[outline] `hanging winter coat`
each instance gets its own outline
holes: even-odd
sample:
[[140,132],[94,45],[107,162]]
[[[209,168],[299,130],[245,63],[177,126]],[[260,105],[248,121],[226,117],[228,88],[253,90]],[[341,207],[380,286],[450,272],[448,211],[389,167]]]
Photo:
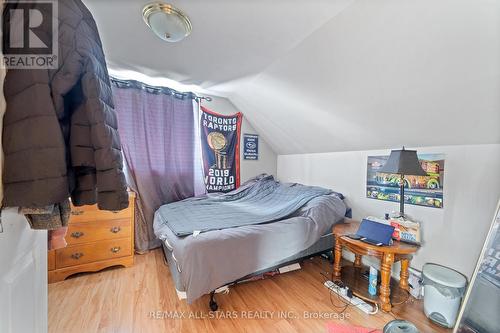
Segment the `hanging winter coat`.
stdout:
[[4,169],[3,173],[4,191],[3,206],[42,207],[63,202],[70,196],[74,205],[97,204],[101,210],[119,210],[128,207],[128,198],[122,166],[122,157],[110,84],[100,38],[92,15],[80,0],[62,0],[58,2],[59,40],[58,69],[53,70],[30,69],[26,70],[8,69],[4,89],[7,106],[3,126]]

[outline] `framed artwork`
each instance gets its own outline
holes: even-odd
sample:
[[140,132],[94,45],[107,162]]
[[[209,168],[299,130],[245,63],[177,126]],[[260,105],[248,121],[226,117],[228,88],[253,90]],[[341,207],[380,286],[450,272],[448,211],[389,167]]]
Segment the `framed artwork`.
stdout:
[[[427,176],[419,176],[405,175],[405,204],[410,204],[429,207],[442,208],[444,204],[443,197],[444,169],[444,154],[417,154],[423,170],[427,172]],[[367,165],[367,171],[366,194],[367,198],[388,201],[400,202],[399,183],[400,176],[396,174],[387,174],[379,172],[386,162],[389,156],[368,156]]]

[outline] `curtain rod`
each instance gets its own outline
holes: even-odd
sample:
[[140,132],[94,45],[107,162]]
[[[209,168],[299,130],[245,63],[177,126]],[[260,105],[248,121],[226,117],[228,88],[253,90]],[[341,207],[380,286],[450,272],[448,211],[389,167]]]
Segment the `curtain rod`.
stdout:
[[211,102],[213,99],[211,97],[207,96],[200,96],[194,95],[196,96],[195,99],[196,100],[198,101],[196,102],[201,102],[201,100],[206,100],[207,102]]
[[199,104],[203,99],[209,102],[212,101],[212,98],[208,96],[199,96],[192,92],[180,92],[174,89],[168,87],[156,86],[149,85],[143,82],[135,80],[124,79],[120,79],[110,76],[110,80],[112,84],[119,88],[132,88],[144,90],[150,93],[157,94],[163,93],[164,94],[173,96],[180,99],[188,98],[196,100]]

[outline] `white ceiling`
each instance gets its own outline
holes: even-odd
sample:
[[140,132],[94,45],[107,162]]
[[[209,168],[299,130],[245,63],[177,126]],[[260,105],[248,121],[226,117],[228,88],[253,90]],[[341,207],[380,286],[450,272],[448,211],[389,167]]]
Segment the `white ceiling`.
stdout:
[[236,105],[276,152],[281,154],[373,149],[405,146],[428,146],[454,144],[500,143],[500,2],[493,0],[379,0],[265,1],[224,0],[213,1],[179,0],[171,2],[189,14],[193,24],[193,34],[177,45],[163,42],[151,33],[142,21],[141,9],[147,1],[110,1],[86,0],[98,24],[109,64],[112,69],[134,70],[152,76],[163,76],[187,84],[196,84],[217,94],[224,94]]
[[181,9],[190,17],[193,27],[192,35],[179,43],[167,43],[155,36],[144,23],[142,17],[142,8],[153,0],[83,0],[94,16],[99,28],[108,62],[111,68],[135,70],[154,76],[160,75],[186,84],[196,84],[204,88],[253,75],[263,70],[279,57],[291,49],[348,4],[351,0],[332,1],[328,0],[315,1],[314,7],[305,1],[293,0],[253,0],[172,0],[166,1]]

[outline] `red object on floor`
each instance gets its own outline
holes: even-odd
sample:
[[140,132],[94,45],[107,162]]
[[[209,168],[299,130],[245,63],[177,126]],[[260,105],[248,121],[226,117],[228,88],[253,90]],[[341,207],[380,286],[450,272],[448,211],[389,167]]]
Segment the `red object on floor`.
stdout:
[[332,323],[328,323],[327,326],[327,332],[330,333],[382,333],[382,331],[377,329],[373,329],[356,326],[344,325],[336,324]]

